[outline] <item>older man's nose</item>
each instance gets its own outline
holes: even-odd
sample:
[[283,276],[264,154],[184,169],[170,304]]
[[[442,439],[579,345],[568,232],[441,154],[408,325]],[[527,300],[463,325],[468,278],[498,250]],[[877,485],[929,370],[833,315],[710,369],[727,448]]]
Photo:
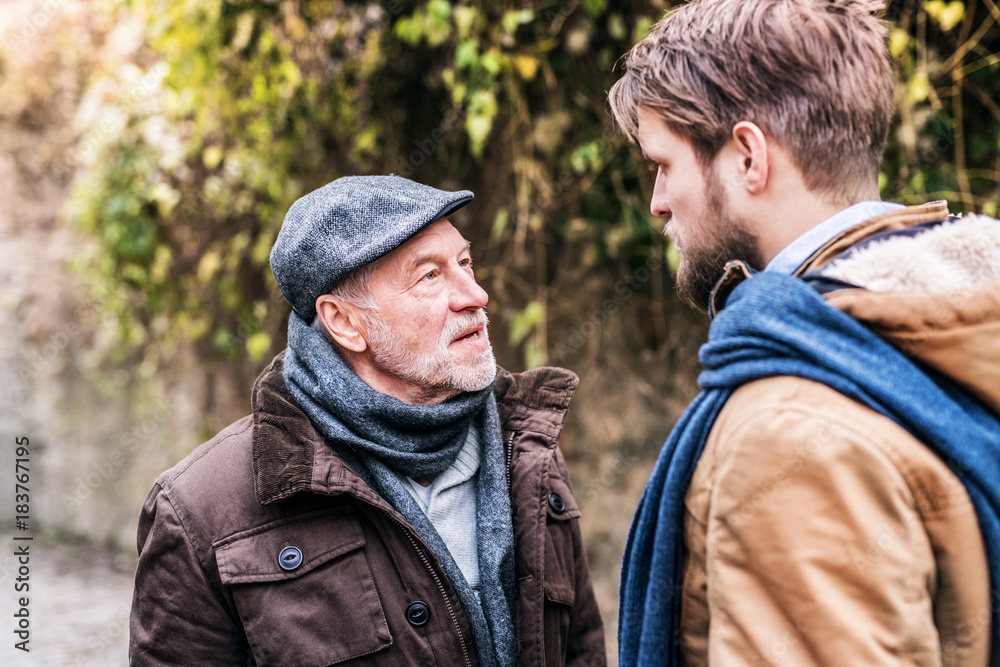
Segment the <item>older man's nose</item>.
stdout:
[[461,273],[458,279],[458,283],[452,293],[451,298],[451,307],[453,311],[472,310],[477,310],[486,306],[489,298],[485,290],[477,284],[473,276],[466,273]]

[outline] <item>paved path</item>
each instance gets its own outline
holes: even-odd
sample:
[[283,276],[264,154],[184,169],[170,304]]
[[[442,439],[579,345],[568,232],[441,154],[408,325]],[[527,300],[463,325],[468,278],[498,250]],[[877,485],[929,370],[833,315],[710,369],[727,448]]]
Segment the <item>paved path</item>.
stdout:
[[[83,545],[63,543],[35,536],[31,542],[14,542],[12,534],[0,534],[0,549],[4,555],[0,559],[0,665],[15,667],[115,667],[127,665],[128,621],[131,598],[134,561]],[[19,608],[18,598],[25,594],[14,591],[20,565],[14,553],[17,546],[29,545],[29,583],[30,653],[24,653],[13,646],[19,639],[14,633],[14,614]]]

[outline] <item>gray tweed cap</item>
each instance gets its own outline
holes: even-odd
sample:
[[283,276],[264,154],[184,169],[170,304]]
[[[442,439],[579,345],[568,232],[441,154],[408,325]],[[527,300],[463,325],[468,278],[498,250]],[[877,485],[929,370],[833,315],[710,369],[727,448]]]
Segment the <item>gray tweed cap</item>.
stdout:
[[337,282],[353,271],[387,254],[404,243],[426,226],[466,205],[474,196],[470,190],[444,191],[397,176],[352,176],[340,178],[298,199],[289,209],[270,255],[270,265],[282,294],[300,316],[308,322],[316,315],[315,302],[319,296],[329,292]]

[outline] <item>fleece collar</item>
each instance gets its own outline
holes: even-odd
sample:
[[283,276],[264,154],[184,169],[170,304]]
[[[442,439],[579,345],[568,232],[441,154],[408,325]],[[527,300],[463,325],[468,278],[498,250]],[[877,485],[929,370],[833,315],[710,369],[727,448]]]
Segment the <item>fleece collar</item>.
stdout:
[[1000,225],[995,219],[980,215],[971,215],[964,217],[954,217],[937,224],[916,225],[902,232],[877,235],[856,246],[821,270],[822,275],[875,292],[941,292],[972,289],[1000,280]]

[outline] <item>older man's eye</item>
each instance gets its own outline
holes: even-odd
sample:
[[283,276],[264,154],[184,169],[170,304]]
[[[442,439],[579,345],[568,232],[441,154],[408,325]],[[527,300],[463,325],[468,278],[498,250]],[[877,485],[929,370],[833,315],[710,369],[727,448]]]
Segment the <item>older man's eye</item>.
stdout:
[[436,277],[436,272],[435,274],[434,270],[423,275],[422,280],[428,280],[432,279]]

